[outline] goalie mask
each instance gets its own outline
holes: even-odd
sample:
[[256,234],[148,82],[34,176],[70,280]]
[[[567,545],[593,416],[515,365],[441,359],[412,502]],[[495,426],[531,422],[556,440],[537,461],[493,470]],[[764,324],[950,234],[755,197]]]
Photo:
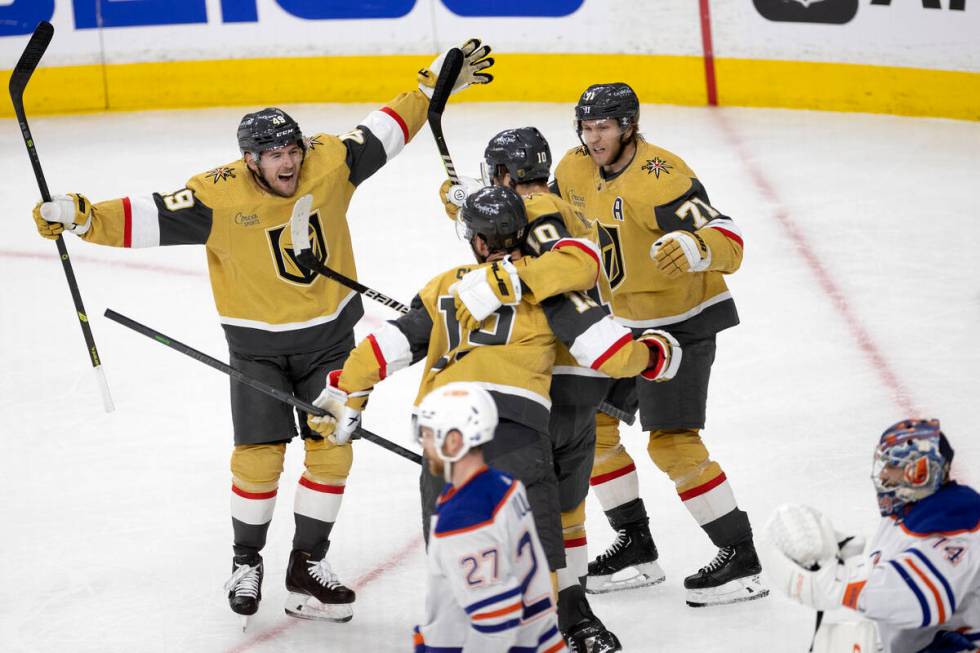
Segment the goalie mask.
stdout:
[[879,509],[882,516],[896,515],[900,518],[908,505],[932,495],[948,480],[948,474],[954,451],[940,428],[939,419],[915,420],[910,419],[898,423],[890,427],[883,433],[875,450],[872,477],[878,495]]
[[[473,448],[484,445],[492,440],[498,423],[498,413],[496,405],[489,392],[473,383],[453,382],[431,392],[423,399],[418,409],[415,428],[416,439],[421,443],[423,430],[431,430],[437,455],[446,465],[446,478],[450,476],[450,465],[458,461]],[[451,457],[446,455],[443,450],[448,433],[458,431],[462,438],[462,448]]]

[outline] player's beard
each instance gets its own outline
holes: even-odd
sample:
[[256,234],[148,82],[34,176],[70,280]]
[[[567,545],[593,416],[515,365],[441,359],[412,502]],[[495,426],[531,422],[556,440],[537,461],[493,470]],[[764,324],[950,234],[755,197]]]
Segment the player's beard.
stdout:
[[436,457],[427,458],[430,473],[435,476],[440,477],[444,477],[445,469],[446,465],[444,461]]

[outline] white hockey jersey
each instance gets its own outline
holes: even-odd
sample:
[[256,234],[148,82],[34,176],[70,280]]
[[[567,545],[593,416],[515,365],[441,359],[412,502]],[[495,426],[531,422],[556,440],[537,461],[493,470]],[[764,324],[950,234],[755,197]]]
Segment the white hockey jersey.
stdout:
[[871,569],[867,580],[850,583],[844,597],[844,604],[858,610],[876,623],[885,653],[950,653],[973,650],[980,645],[980,496],[971,488],[950,481],[933,495],[915,503],[901,521],[891,517],[883,518],[869,550]]
[[447,485],[441,496],[431,526],[428,553],[428,573],[425,624],[416,627],[414,635],[415,653],[437,652],[552,653],[567,650],[557,625],[547,561],[537,535],[524,487],[520,482],[490,468],[484,468],[459,488]]

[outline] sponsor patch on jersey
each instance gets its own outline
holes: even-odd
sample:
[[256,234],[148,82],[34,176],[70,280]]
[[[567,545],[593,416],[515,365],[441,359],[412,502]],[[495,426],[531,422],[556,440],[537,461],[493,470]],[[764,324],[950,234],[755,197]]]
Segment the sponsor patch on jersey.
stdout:
[[670,170],[674,167],[660,157],[655,157],[647,161],[641,168],[649,174],[653,174],[658,180],[661,173],[670,174]]
[[205,173],[205,176],[210,177],[215,185],[220,181],[224,181],[230,178],[235,178],[236,176],[233,168],[222,166],[212,169]]

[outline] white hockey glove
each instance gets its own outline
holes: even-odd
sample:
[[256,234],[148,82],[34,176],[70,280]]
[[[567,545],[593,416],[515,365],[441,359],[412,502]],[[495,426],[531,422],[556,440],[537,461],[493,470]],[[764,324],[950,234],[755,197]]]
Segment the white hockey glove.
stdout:
[[307,419],[308,426],[319,434],[338,445],[346,445],[361,423],[361,413],[367,402],[369,391],[348,393],[339,387],[340,383],[341,370],[334,370],[328,374],[327,383],[324,389],[312,404],[323,409],[329,414],[322,417],[309,415]]
[[484,187],[483,182],[474,178],[459,176],[460,184],[453,184],[451,180],[445,180],[438,191],[446,213],[449,218],[455,221],[458,217],[459,211],[467,197],[471,194]]
[[520,303],[522,295],[521,282],[516,268],[508,256],[503,259],[470,271],[450,287],[450,291],[455,295],[455,307],[457,320],[463,328],[471,331],[477,329],[482,321],[503,305],[515,305]]
[[835,532],[829,520],[818,511],[808,506],[787,504],[779,507],[764,529],[769,546],[765,548],[764,565],[774,585],[780,588],[792,599],[817,610],[832,610],[846,604],[854,607],[856,599],[845,602],[850,584],[857,583],[855,590],[859,591],[860,581],[866,579],[868,571],[863,559],[853,558],[847,562],[841,561]]
[[53,240],[58,238],[61,233],[66,230],[80,236],[89,231],[91,224],[91,204],[85,196],[78,194],[69,194],[53,196],[51,202],[38,202],[33,209],[33,216],[39,232],[42,237]]
[[650,255],[651,259],[655,261],[660,272],[670,279],[675,279],[686,273],[704,272],[711,264],[711,254],[710,250],[704,241],[698,234],[685,231],[674,231],[664,235],[651,246]]
[[661,382],[671,380],[676,374],[682,359],[682,349],[677,340],[670,334],[665,331],[654,329],[647,329],[637,340],[644,343],[651,350],[651,359],[650,366],[640,374],[647,381]]
[[[452,87],[451,95],[473,84],[488,84],[493,80],[493,76],[486,72],[494,63],[494,59],[488,56],[491,51],[490,46],[481,44],[480,39],[472,38],[460,46],[464,57],[462,68]],[[439,55],[428,68],[421,69],[418,74],[419,88],[430,100],[447,52]]]

